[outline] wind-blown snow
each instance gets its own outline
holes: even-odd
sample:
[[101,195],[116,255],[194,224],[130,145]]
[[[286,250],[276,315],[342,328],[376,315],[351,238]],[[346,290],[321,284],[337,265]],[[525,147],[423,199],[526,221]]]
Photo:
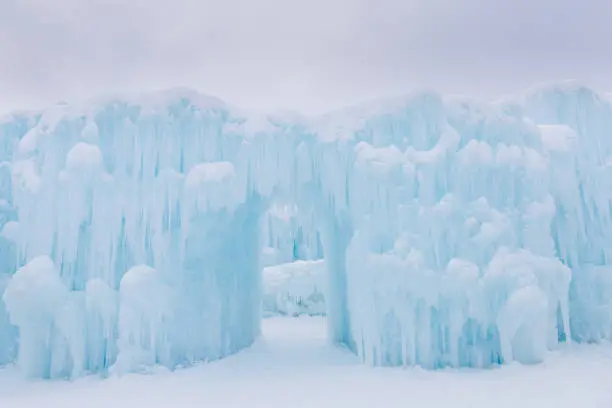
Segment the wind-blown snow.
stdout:
[[[259,332],[263,268],[296,261],[324,261],[327,313],[332,341],[344,343],[368,363],[378,365],[465,366],[482,367],[513,361],[536,363],[561,342],[610,340],[612,331],[610,260],[612,253],[612,141],[612,105],[607,97],[575,83],[534,89],[517,100],[488,104],[426,92],[358,106],[311,119],[293,115],[248,116],[216,99],[182,89],[135,98],[107,98],[85,106],[60,104],[43,112],[14,114],[0,121],[0,252],[0,263],[7,316],[0,318],[1,360],[17,360],[28,376],[71,377],[87,372],[128,371],[159,364],[172,368],[227,356],[253,343]],[[52,288],[47,301],[39,282],[17,302],[12,295],[23,278],[41,275]],[[52,347],[39,343],[44,330],[59,339]],[[45,323],[29,332],[34,316]]]

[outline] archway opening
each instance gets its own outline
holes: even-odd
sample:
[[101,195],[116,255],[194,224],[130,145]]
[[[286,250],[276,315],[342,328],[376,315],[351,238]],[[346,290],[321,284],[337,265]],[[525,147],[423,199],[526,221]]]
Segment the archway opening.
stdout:
[[301,315],[324,316],[327,322],[329,340],[334,343],[343,345],[354,351],[350,327],[350,319],[348,307],[348,297],[347,274],[345,260],[347,246],[352,236],[352,230],[349,217],[339,217],[322,206],[316,206],[314,212],[309,205],[300,206],[294,203],[272,202],[262,218],[262,241],[263,307],[264,317],[276,314],[295,316]]

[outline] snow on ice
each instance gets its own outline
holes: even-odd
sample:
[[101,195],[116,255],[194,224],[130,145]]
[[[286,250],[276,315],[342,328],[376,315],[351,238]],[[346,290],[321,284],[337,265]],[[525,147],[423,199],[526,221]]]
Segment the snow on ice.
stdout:
[[263,311],[271,315],[279,314],[288,315],[297,315],[304,314],[312,316],[325,314],[325,266],[323,260],[311,261],[298,260],[294,262],[267,267],[263,269]]
[[[82,105],[59,104],[43,112],[17,113],[0,119],[0,286],[0,363],[16,362],[27,377],[68,378],[90,373],[141,371],[157,364],[171,368],[222,358],[250,345],[260,333],[261,303],[280,293],[285,313],[292,295],[308,299],[315,286],[325,300],[331,341],[343,343],[372,365],[418,365],[424,367],[482,367],[512,362],[537,363],[561,342],[612,339],[612,172],[612,105],[606,97],[575,83],[536,88],[520,98],[489,104],[427,92],[361,105],[310,119],[295,114],[249,115],[218,100],[184,89],[128,98],[106,98]],[[292,286],[282,282],[289,275],[298,274]]]

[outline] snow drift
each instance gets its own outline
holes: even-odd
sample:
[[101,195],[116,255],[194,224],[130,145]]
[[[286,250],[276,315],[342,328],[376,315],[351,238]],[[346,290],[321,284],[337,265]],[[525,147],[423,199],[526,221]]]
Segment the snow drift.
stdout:
[[142,97],[101,100],[83,106],[60,104],[45,111],[10,115],[0,120],[0,285],[5,303],[0,309],[0,361],[17,361],[27,375],[42,377],[71,377],[87,372],[130,371],[156,364],[172,367],[223,357],[251,344],[259,332],[262,267],[300,260],[325,260],[325,295],[331,340],[344,343],[372,365],[485,366],[513,361],[538,362],[562,341],[598,341],[612,338],[611,278],[609,260],[612,254],[612,105],[604,96],[575,83],[533,89],[522,97],[490,105],[428,92],[362,105],[310,119],[294,115],[249,116],[219,100],[182,89]]

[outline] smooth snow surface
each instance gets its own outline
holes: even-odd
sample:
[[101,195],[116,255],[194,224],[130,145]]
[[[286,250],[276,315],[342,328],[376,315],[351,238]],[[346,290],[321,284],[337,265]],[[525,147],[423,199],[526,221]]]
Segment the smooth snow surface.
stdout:
[[373,407],[398,408],[414,405],[435,408],[461,407],[482,408],[602,408],[612,406],[612,392],[609,375],[612,370],[612,347],[608,345],[590,346],[568,345],[550,354],[545,364],[535,366],[509,365],[498,369],[481,371],[472,369],[427,371],[417,368],[396,368],[378,369],[360,365],[358,359],[348,351],[328,345],[324,319],[316,317],[272,318],[263,320],[263,337],[250,348],[224,360],[171,373],[163,370],[150,375],[127,375],[105,379],[87,378],[69,382],[26,382],[15,376],[12,368],[0,372],[0,408],[37,408],[42,407],[87,408],[181,408],[204,407],[235,408],[301,408]]
[[133,98],[109,98],[82,105],[58,104],[44,111],[10,115],[0,120],[0,290],[4,293],[0,313],[0,363],[17,362],[24,376],[50,378],[74,378],[89,373],[144,371],[157,364],[171,369],[226,357],[252,344],[260,331],[263,268],[294,268],[302,262],[317,262],[324,267],[325,304],[330,338],[354,351],[364,363],[381,366],[460,367],[493,367],[500,364],[544,362],[549,352],[568,342],[598,342],[612,339],[612,104],[608,97],[573,82],[534,89],[519,98],[489,104],[427,92],[363,104],[309,119],[298,115],[253,115],[184,88]]

